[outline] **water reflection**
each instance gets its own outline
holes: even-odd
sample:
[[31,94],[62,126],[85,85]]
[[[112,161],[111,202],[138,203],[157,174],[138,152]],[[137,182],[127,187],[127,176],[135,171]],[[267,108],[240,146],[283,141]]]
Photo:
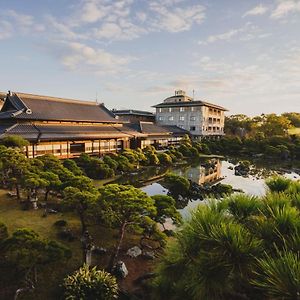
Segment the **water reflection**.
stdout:
[[221,179],[221,172],[222,162],[218,159],[213,159],[208,162],[206,162],[194,167],[188,167],[184,169],[175,170],[175,173],[181,176],[183,176],[200,185],[215,183]]

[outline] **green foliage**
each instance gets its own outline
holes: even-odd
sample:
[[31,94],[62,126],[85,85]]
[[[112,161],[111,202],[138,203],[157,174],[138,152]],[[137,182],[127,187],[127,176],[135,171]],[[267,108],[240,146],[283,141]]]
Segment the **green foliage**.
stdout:
[[266,180],[266,184],[270,190],[270,191],[275,192],[281,192],[286,191],[289,187],[292,181],[289,179],[285,178],[281,176],[274,176],[276,177],[272,177]]
[[167,187],[172,194],[177,195],[186,195],[189,190],[190,186],[190,182],[184,177],[172,173],[168,173],[164,178],[164,182]]
[[2,137],[1,144],[7,147],[18,148],[22,149],[24,147],[29,145],[29,142],[20,136],[16,135],[10,135],[12,136],[7,136],[3,138]]
[[280,252],[277,250],[276,257],[272,257],[271,255],[267,255],[263,258],[258,259],[258,269],[255,273],[257,277],[251,282],[255,287],[261,290],[265,297],[272,299],[298,299],[299,295],[300,285],[299,286],[300,278],[300,257],[299,253],[294,253],[290,251],[286,251]]
[[23,229],[19,229],[14,232],[11,237],[9,237],[3,241],[3,250],[6,256],[6,260],[10,263],[22,270],[31,268],[33,266],[39,265],[43,265],[63,259],[70,258],[71,254],[70,249],[59,243],[55,241],[47,241],[40,238],[39,235],[32,230],[24,228]]
[[112,177],[115,175],[113,169],[108,166],[110,165],[108,165],[98,158],[93,158],[88,155],[84,153],[83,152],[77,160],[77,163],[85,172],[87,176],[93,179],[103,179]]
[[171,156],[166,153],[159,153],[157,156],[159,160],[159,163],[162,165],[170,165],[172,164],[172,160]]
[[116,156],[115,160],[117,161],[118,165],[118,170],[124,172],[128,172],[133,170],[134,169],[134,165],[129,162],[128,158],[123,155],[120,155]]
[[168,243],[168,247],[157,268],[158,277],[154,281],[157,299],[235,299],[241,295],[249,299],[297,299],[299,295],[300,269],[299,245],[300,241],[300,210],[293,200],[299,194],[298,190],[289,193],[288,187],[285,193],[272,192],[261,198],[252,197],[245,195],[233,195],[222,200],[200,205],[192,214],[191,218],[187,220],[174,239]]
[[92,213],[96,203],[98,195],[96,191],[87,189],[86,187],[80,186],[80,181],[77,187],[69,186],[64,189],[64,197],[63,202],[64,206],[75,211],[78,215],[81,221],[82,233],[84,233],[87,229],[86,219],[87,217],[87,213],[90,212]]
[[63,166],[73,173],[75,176],[79,176],[83,175],[83,174],[82,170],[78,167],[75,161],[70,159],[65,159],[63,162]]
[[79,300],[83,299],[96,300],[112,300],[118,298],[118,287],[117,283],[116,278],[107,272],[95,269],[97,267],[90,268],[86,265],[83,265],[81,268],[65,278],[63,283],[64,293],[64,299],[69,300]]
[[156,208],[157,212],[156,216],[155,217],[155,221],[159,223],[164,224],[168,218],[172,220],[174,224],[180,225],[179,224],[181,223],[182,219],[181,215],[177,210],[175,204],[176,206],[176,201],[172,197],[165,195],[155,195],[150,197],[156,202],[154,204]]
[[295,127],[300,127],[300,113],[294,112],[290,112],[292,113],[285,113],[281,115],[285,117],[292,123],[290,124],[294,126]]
[[109,166],[109,167],[115,171],[117,170],[118,166],[118,162],[110,156],[109,155],[105,155],[103,158],[104,163]]
[[150,153],[146,155],[149,165],[159,165],[160,161],[158,157],[155,153]]
[[103,213],[102,218],[106,223],[111,224],[118,227],[125,223],[134,223],[139,224],[142,220],[142,216],[148,216],[155,215],[156,211],[153,200],[145,193],[139,189],[129,185],[108,184],[104,186],[99,189],[99,199],[98,203],[101,208]]

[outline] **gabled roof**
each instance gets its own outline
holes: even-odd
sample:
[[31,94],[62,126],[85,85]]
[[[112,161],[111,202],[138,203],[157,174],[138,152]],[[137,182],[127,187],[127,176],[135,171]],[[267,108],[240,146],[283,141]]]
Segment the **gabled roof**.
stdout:
[[155,117],[155,116],[152,112],[137,110],[129,110],[131,109],[125,110],[117,110],[113,109],[112,112],[116,115],[133,115],[144,116]]
[[[207,102],[198,100],[196,101],[193,100],[194,101],[171,102],[166,102],[160,103],[156,105],[152,106],[153,107],[157,108],[170,107],[185,107],[202,106],[206,106],[214,108],[225,111],[227,111],[227,109],[221,106],[217,105]],[[173,96],[174,98],[178,96]]]
[[102,104],[98,104],[94,102],[82,101],[76,100],[34,95],[21,93],[9,93],[6,98],[6,100],[0,112],[0,119],[14,119],[35,120],[58,121],[92,122],[99,123],[122,123],[122,121],[116,120],[113,114]]

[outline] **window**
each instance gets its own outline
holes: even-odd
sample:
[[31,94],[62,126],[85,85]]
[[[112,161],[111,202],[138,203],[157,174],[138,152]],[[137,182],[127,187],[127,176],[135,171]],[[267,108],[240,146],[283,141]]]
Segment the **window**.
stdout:
[[194,107],[191,107],[191,111],[193,112],[194,111]]
[[169,121],[173,121],[174,119],[174,117],[173,116],[169,116],[168,119]]
[[184,116],[180,116],[179,119],[179,121],[184,121],[185,117],[184,119]]
[[184,107],[180,107],[180,112],[184,112],[185,108],[184,110]]
[[169,112],[172,112],[172,108],[169,108]]
[[190,119],[190,121],[195,121],[196,119],[196,117],[195,116],[191,116]]
[[158,111],[159,112],[161,113],[162,112],[162,108],[159,108]]
[[161,121],[163,121],[165,119],[161,116],[159,116],[158,120]]
[[195,131],[196,129],[196,127],[195,126],[191,126],[190,129],[190,131]]

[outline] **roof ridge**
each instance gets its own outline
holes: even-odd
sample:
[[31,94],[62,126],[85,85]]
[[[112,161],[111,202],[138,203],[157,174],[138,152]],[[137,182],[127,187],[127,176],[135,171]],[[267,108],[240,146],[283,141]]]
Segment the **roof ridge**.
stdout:
[[91,105],[96,106],[103,105],[103,103],[98,103],[90,101],[81,100],[66,98],[56,97],[52,96],[40,95],[30,94],[28,93],[14,92],[22,101],[22,97],[27,98],[31,97],[32,99],[39,100],[46,100],[56,102],[77,103],[75,104]]

